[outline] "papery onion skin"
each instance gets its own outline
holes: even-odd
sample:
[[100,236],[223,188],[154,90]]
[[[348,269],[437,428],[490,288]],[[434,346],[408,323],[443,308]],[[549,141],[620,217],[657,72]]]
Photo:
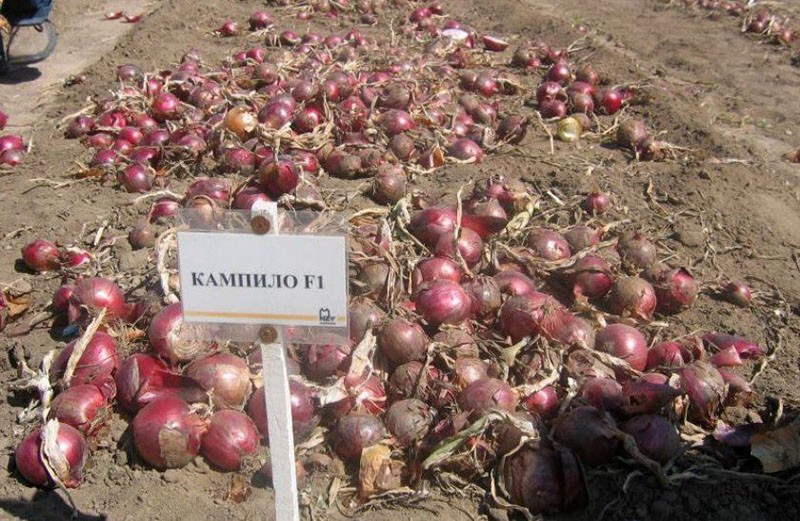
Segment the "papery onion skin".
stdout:
[[162,395],[148,404],[137,414],[132,423],[133,440],[138,453],[147,463],[158,469],[179,468],[191,462],[200,450],[201,438],[207,428],[206,423],[196,414],[191,412],[187,403],[177,398]]
[[343,417],[339,420],[331,433],[331,445],[337,455],[347,462],[359,461],[363,449],[376,443],[386,436],[386,431],[382,422],[376,417],[369,414],[354,412]]
[[232,410],[222,410],[217,412],[211,417],[208,428],[201,440],[201,454],[215,468],[225,471],[237,471],[242,468],[243,460],[249,456],[255,455],[259,446],[259,435],[255,425],[249,417],[240,411]]
[[246,362],[240,358],[230,353],[219,353],[193,361],[185,370],[185,374],[196,381],[211,394],[213,403],[216,407],[226,409],[242,409],[246,403],[252,390],[251,375]]
[[115,376],[118,391],[117,400],[123,408],[130,412],[136,412],[159,396],[165,395],[177,397],[189,402],[198,402],[207,400],[207,394],[197,382],[190,378],[181,374],[171,372],[168,366],[163,360],[147,354],[137,353],[125,359],[120,365]]
[[647,364],[648,353],[647,352],[647,342],[643,334],[633,327],[622,324],[611,324],[598,332],[596,336],[595,345],[595,349],[612,355],[627,361],[634,370],[643,371]]
[[[59,423],[56,445],[66,461],[68,475],[60,475],[58,476],[66,488],[78,488],[83,480],[83,469],[89,454],[89,448],[83,436],[78,430],[67,424]],[[41,429],[37,428],[27,435],[15,451],[15,466],[22,476],[33,485],[41,487],[49,487],[53,485],[49,475],[42,461],[40,453],[42,442]]]
[[719,371],[707,362],[699,360],[682,368],[679,372],[681,379],[681,387],[688,396],[690,401],[690,415],[705,425],[712,425],[722,402],[724,398],[725,382]]

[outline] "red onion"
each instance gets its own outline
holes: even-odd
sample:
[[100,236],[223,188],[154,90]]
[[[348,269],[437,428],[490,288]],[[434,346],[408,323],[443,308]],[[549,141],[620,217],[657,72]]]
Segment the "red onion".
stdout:
[[575,451],[584,463],[591,466],[601,465],[611,462],[619,444],[618,439],[608,430],[615,426],[611,418],[594,407],[588,406],[580,406],[557,418],[554,422],[553,436],[560,443]]
[[394,109],[391,109],[378,116],[377,120],[380,126],[388,135],[393,136],[405,132],[414,128],[414,122],[410,115],[406,111]]
[[52,299],[52,307],[55,312],[60,314],[66,312],[69,306],[69,302],[75,287],[73,284],[64,284],[56,290]]
[[423,401],[416,399],[405,399],[393,403],[388,409],[384,417],[384,422],[388,430],[401,446],[409,446],[423,438],[429,431],[433,417],[430,408]]
[[238,357],[229,353],[219,353],[193,361],[185,370],[185,374],[195,380],[207,391],[211,394],[215,406],[219,408],[240,409],[244,406],[252,390],[251,376],[246,362]]
[[560,400],[554,387],[550,386],[546,386],[540,390],[533,393],[524,398],[523,402],[526,409],[537,414],[542,418],[546,420],[553,418],[557,414]]
[[734,405],[739,403],[744,397],[744,399],[753,392],[749,383],[739,375],[723,368],[719,368],[718,370],[724,381],[729,387],[728,394],[725,401],[725,405]]
[[212,466],[223,471],[237,471],[242,468],[244,459],[257,453],[259,445],[259,436],[253,421],[242,412],[234,410],[222,410],[215,413],[211,418],[208,429],[202,437],[201,450],[202,455]]
[[362,411],[362,410],[374,415],[380,415],[385,411],[386,393],[382,380],[377,375],[372,375],[365,379],[361,376],[346,379],[345,383],[348,394],[346,398],[330,404],[326,408],[326,412],[330,418],[336,419],[344,416],[353,410]]
[[446,232],[441,234],[434,249],[434,254],[443,257],[455,258],[455,248],[457,244],[460,255],[469,267],[473,267],[479,263],[482,257],[483,251],[483,242],[478,234],[469,228],[462,228],[457,241],[454,235],[455,231]]
[[764,355],[765,351],[761,346],[742,337],[719,333],[709,333],[702,337],[704,343],[711,345],[720,350],[726,349],[733,346],[737,352],[741,357],[746,359],[753,358],[758,358]]
[[396,366],[415,360],[421,360],[425,358],[429,342],[428,337],[418,324],[399,317],[390,320],[382,327],[377,339],[380,351],[390,362]]
[[300,134],[313,132],[318,126],[324,123],[324,115],[320,110],[312,106],[307,106],[294,116],[292,127],[296,132]]
[[118,174],[118,181],[125,190],[130,193],[137,193],[147,192],[152,188],[154,177],[151,169],[141,164],[134,163],[128,166]]
[[596,336],[595,349],[625,360],[629,363],[632,368],[638,371],[643,371],[646,367],[648,355],[647,350],[647,342],[644,336],[639,331],[632,327],[622,324],[611,324],[598,332]]
[[371,189],[371,195],[376,202],[383,204],[393,204],[400,200],[406,193],[406,178],[405,174],[401,168],[392,167],[390,168],[381,168],[373,178]]
[[154,246],[156,237],[156,229],[151,224],[144,220],[132,228],[128,236],[129,241],[134,249],[149,248]]
[[391,269],[387,262],[372,262],[361,266],[356,279],[358,285],[353,289],[353,293],[364,296],[370,296],[376,298],[383,298],[386,292],[389,274]]
[[607,262],[599,257],[591,255],[587,255],[576,262],[568,272],[569,278],[571,282],[573,295],[577,298],[584,297],[592,300],[601,298],[611,289],[614,284],[614,279],[611,273],[611,268]]
[[180,468],[191,462],[200,450],[201,438],[207,429],[207,423],[196,414],[190,411],[188,404],[180,399],[168,396],[161,396],[149,403],[137,414],[132,423],[134,444],[139,455],[149,464],[159,469]]
[[256,155],[252,152],[244,148],[237,147],[233,147],[225,150],[220,160],[220,165],[223,171],[230,173],[237,173],[244,176],[248,176],[252,174],[254,170],[256,162]]
[[224,37],[230,37],[238,35],[240,31],[238,22],[228,19],[216,30],[220,35]]
[[8,116],[5,112],[1,111],[0,112],[0,130],[4,130],[8,122]]
[[261,185],[265,187],[270,194],[275,197],[292,192],[298,185],[300,178],[300,169],[290,160],[285,160],[281,159],[267,163],[263,163],[259,169],[259,177]]
[[24,161],[26,154],[23,150],[6,150],[0,154],[0,164],[7,165],[10,167],[14,167],[20,164]]
[[497,52],[501,52],[508,48],[509,44],[508,42],[498,37],[490,35],[483,35],[481,39],[484,46],[488,51]]
[[331,434],[331,445],[338,456],[347,462],[357,462],[360,458],[363,449],[377,443],[386,436],[385,428],[379,419],[369,414],[354,412],[342,417],[337,423]]
[[563,321],[559,329],[555,329],[554,339],[559,342],[567,346],[577,346],[585,349],[594,346],[595,342],[595,335],[593,327],[585,320],[575,315],[568,314],[563,317]]
[[514,411],[519,400],[518,394],[504,381],[494,378],[484,378],[474,381],[462,390],[458,396],[458,403],[463,410],[471,413],[476,416],[480,416],[488,410],[492,408],[499,408],[510,412]]
[[752,303],[752,293],[750,288],[744,281],[731,281],[725,285],[722,291],[723,298],[727,301],[740,307],[749,307]]
[[456,213],[452,208],[442,207],[430,207],[423,210],[416,212],[412,217],[410,224],[410,231],[424,244],[429,247],[435,247],[441,235],[442,235],[455,229]]
[[633,436],[640,451],[646,456],[663,464],[670,460],[680,452],[681,448],[680,439],[677,429],[667,420],[660,416],[647,414],[631,418],[620,426],[621,430]]
[[471,198],[465,206],[465,212],[462,216],[462,227],[470,229],[476,232],[482,239],[486,239],[492,235],[499,232],[505,227],[508,222],[508,217],[506,212],[498,200],[493,198],[485,198],[485,200]]
[[598,191],[594,191],[589,193],[583,203],[583,207],[590,215],[599,215],[606,212],[610,208],[612,203],[610,194]]
[[626,402],[622,409],[625,414],[632,415],[647,413],[658,413],[680,395],[681,391],[670,386],[667,377],[658,373],[648,373],[637,380],[624,382],[623,387],[623,392]]
[[502,270],[494,276],[495,283],[497,283],[501,293],[513,296],[519,296],[528,294],[536,291],[535,281],[523,273],[513,270]]
[[120,364],[115,377],[118,392],[117,398],[122,407],[131,412],[137,411],[158,397],[166,395],[176,397],[188,402],[204,401],[207,397],[206,393],[197,382],[186,376],[171,372],[165,362],[153,356],[145,354],[133,354],[127,358]]
[[527,240],[528,245],[536,256],[548,261],[556,261],[569,258],[571,254],[569,246],[561,234],[552,230],[541,228],[534,228],[529,234]]
[[[68,386],[84,384],[90,384],[112,375],[119,365],[119,359],[117,353],[117,344],[113,337],[102,331],[97,331],[89,341],[78,362]],[[58,381],[64,377],[68,362],[78,341],[74,340],[67,345],[56,357],[51,368],[51,381]]]
[[644,152],[651,138],[649,130],[643,121],[633,119],[622,122],[619,126],[616,135],[616,141],[617,145],[624,147],[633,152]]
[[494,278],[480,275],[470,281],[463,284],[462,287],[470,297],[472,303],[471,308],[471,314],[480,319],[493,317],[502,304],[502,297],[499,285]]
[[118,154],[115,150],[107,149],[102,150],[98,150],[90,161],[90,167],[99,167],[105,169],[112,167],[119,162],[119,158]]
[[656,264],[649,269],[647,274],[653,285],[655,291],[657,303],[657,310],[662,313],[676,313],[688,309],[695,301],[700,290],[699,285],[687,269],[681,268],[671,270],[665,266]]
[[621,316],[629,316],[643,320],[651,320],[657,304],[655,292],[653,286],[645,280],[639,277],[625,277],[616,280],[608,296],[608,306],[610,311],[615,314]]
[[467,318],[470,312],[472,303],[470,297],[459,284],[446,280],[424,282],[415,291],[413,298],[417,309],[428,323],[433,325],[448,324],[459,324]]
[[[58,423],[56,439],[54,445],[58,452],[49,458],[49,462],[61,482],[68,488],[76,488],[81,485],[83,468],[89,456],[89,448],[81,433],[70,425]],[[48,472],[41,458],[42,446],[42,439],[41,428],[37,428],[27,435],[15,451],[15,466],[22,476],[33,485],[41,487],[49,487],[53,485]]]
[[94,121],[91,117],[83,115],[79,115],[69,123],[65,131],[65,137],[69,139],[75,139],[86,135],[94,129]]
[[116,387],[113,380],[109,378],[106,385],[102,385],[102,389],[96,385],[90,384],[74,385],[58,394],[52,402],[50,412],[50,418],[59,420],[61,423],[70,425],[86,435],[90,435],[111,421],[109,403],[114,397],[116,393]]
[[530,446],[524,446],[505,461],[502,474],[504,486],[512,503],[523,506],[532,514],[536,514],[575,510],[584,507],[588,501],[588,495],[582,472],[570,450],[561,449],[557,452],[551,449],[542,447],[534,449]]
[[467,138],[460,138],[453,142],[448,149],[448,155],[462,161],[469,161],[478,163],[482,160],[484,153],[481,147],[471,139]]
[[555,118],[560,119],[566,116],[567,112],[567,107],[566,103],[560,100],[556,100],[546,99],[539,103],[539,110],[543,118],[547,119],[551,119]]
[[443,257],[432,257],[419,261],[415,267],[411,277],[412,287],[417,288],[421,283],[437,280],[449,280],[458,283],[461,281],[462,273],[460,268],[453,260]]
[[594,377],[586,380],[581,390],[581,395],[589,404],[597,409],[602,410],[615,411],[620,409],[625,403],[625,399],[622,386],[612,378]]
[[10,150],[24,150],[25,148],[24,140],[20,136],[14,135],[7,135],[0,137],[0,152],[4,152]]
[[352,345],[343,345],[338,344],[313,344],[308,346],[306,352],[303,363],[303,371],[304,375],[313,380],[320,381],[335,375],[339,372],[346,372],[349,366],[350,356],[352,349]]
[[711,356],[709,360],[715,367],[731,367],[740,365],[743,363],[741,358],[734,346],[729,346],[728,348],[722,349]]
[[624,264],[633,268],[646,269],[650,267],[657,259],[657,250],[654,244],[648,240],[645,236],[638,232],[632,231],[628,231],[620,235],[617,246],[617,250]]
[[707,362],[699,360],[680,369],[681,387],[688,396],[690,403],[690,413],[696,420],[706,425],[713,425],[714,419],[721,404],[725,397],[725,382],[718,370]]
[[564,325],[570,314],[563,306],[550,295],[533,291],[525,295],[513,296],[506,301],[500,312],[500,328],[503,333],[511,337],[513,341],[517,342],[528,336],[542,335],[550,339],[556,338],[558,332]]
[[83,280],[77,284],[71,297],[68,312],[70,323],[74,323],[85,317],[87,311],[95,311],[102,308],[106,308],[106,319],[127,319],[129,309],[124,299],[124,295],[121,290],[115,283],[108,279],[96,277],[90,277]]
[[596,92],[596,100],[599,112],[609,115],[614,114],[620,110],[622,105],[622,97],[618,91],[614,89],[603,89]]
[[455,382],[460,388],[464,388],[476,381],[487,378],[488,376],[488,364],[479,358],[471,356],[459,356],[454,363],[453,373],[455,376]]
[[654,345],[648,352],[647,364],[646,369],[650,370],[662,367],[680,367],[684,365],[685,361],[683,356],[684,352],[683,347],[678,342],[672,341],[667,341]]
[[373,301],[363,298],[356,298],[351,301],[348,307],[350,333],[350,337],[353,342],[359,342],[364,336],[368,329],[374,330],[386,315]]
[[438,371],[434,366],[429,366],[426,373],[422,375],[423,364],[417,361],[413,361],[395,368],[390,377],[388,386],[390,395],[393,399],[409,398],[416,395],[417,385],[419,380],[421,394],[420,398],[426,399],[429,391],[428,386],[428,381],[434,378],[438,375]]
[[537,101],[540,104],[545,101],[559,100],[563,102],[567,100],[567,96],[566,92],[560,83],[552,81],[545,81],[537,87],[536,93]]
[[161,93],[154,98],[151,107],[151,112],[154,118],[159,121],[163,121],[175,119],[178,117],[180,109],[180,100],[174,95],[170,93]]
[[[290,378],[289,382],[292,425],[295,441],[303,440],[313,429],[318,423],[312,389],[297,381]],[[265,392],[263,388],[257,388],[252,394],[246,408],[247,415],[252,419],[262,437],[268,441],[269,433]]]
[[510,144],[519,144],[526,135],[529,122],[527,118],[517,115],[512,115],[504,118],[499,124],[496,130],[497,137],[501,140]]
[[186,362],[196,359],[205,349],[204,343],[188,339],[182,332],[183,323],[182,304],[178,302],[166,306],[154,316],[148,328],[147,333],[151,348],[159,356],[174,365],[180,362]]
[[60,266],[60,250],[55,244],[47,240],[41,239],[37,239],[23,247],[22,252],[22,258],[24,263],[31,269],[37,272],[43,272],[58,269]]

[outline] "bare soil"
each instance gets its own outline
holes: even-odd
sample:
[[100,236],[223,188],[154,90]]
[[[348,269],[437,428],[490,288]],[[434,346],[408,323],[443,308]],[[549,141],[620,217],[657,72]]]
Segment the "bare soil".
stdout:
[[[496,173],[520,177],[541,193],[580,194],[597,186],[615,193],[616,205],[608,220],[629,220],[700,278],[708,289],[690,311],[670,319],[670,335],[702,330],[736,332],[770,347],[771,360],[755,381],[759,413],[768,418],[781,401],[785,414],[796,414],[800,399],[800,319],[800,165],[787,163],[781,155],[799,146],[800,106],[791,94],[800,92],[800,70],[792,65],[790,51],[741,35],[734,20],[710,20],[700,13],[650,0],[609,0],[589,3],[579,0],[446,0],[446,11],[480,30],[565,46],[575,42],[610,83],[630,82],[640,86],[645,102],[631,108],[661,133],[660,139],[688,149],[672,161],[638,162],[621,151],[597,142],[556,143],[553,155],[546,134],[534,126],[516,154],[492,156],[479,165],[449,167],[416,186],[436,196],[452,197],[462,184]],[[45,237],[68,245],[89,240],[105,224],[104,238],[119,238],[110,249],[130,288],[136,288],[153,265],[152,251],[131,251],[124,237],[148,206],[131,204],[133,196],[91,181],[78,181],[59,188],[38,179],[66,182],[77,161],[88,161],[88,153],[78,142],[63,140],[57,127],[62,118],[85,107],[87,97],[113,89],[116,65],[131,62],[148,71],[174,65],[186,50],[198,47],[209,64],[254,41],[244,36],[222,39],[209,34],[227,17],[244,22],[262,1],[173,0],[149,7],[151,14],[120,37],[119,24],[98,19],[116,4],[90,0],[80,2],[57,2],[54,18],[63,31],[62,45],[35,81],[0,85],[0,103],[33,142],[34,151],[16,171],[0,175],[0,283],[24,279],[32,283],[37,310],[43,308],[59,283],[58,277],[29,274],[19,262],[19,249],[34,238]],[[729,471],[710,467],[699,459],[679,486],[665,491],[645,472],[625,463],[588,473],[592,501],[586,510],[552,519],[757,520],[800,518],[800,493],[782,479],[763,476],[747,454],[725,454]],[[272,490],[254,478],[251,496],[241,504],[226,499],[233,476],[213,471],[199,458],[185,469],[161,473],[145,467],[134,455],[123,418],[115,418],[110,434],[95,452],[85,485],[71,492],[84,520],[272,519]],[[13,469],[13,451],[27,430],[14,419],[29,397],[0,388],[0,519],[66,520],[71,510],[62,493],[26,486]],[[434,485],[424,497],[383,502],[357,514],[360,519],[504,519],[505,513],[487,507],[486,495],[455,489],[446,492]],[[23,336],[2,335],[0,382],[16,378],[16,354],[23,353],[35,368],[45,353],[63,341],[45,323]],[[318,518],[342,519],[346,509],[326,506],[332,471],[313,475],[303,491],[304,512]],[[714,284],[732,278],[746,279],[759,291],[759,305],[752,309],[737,309],[714,298]],[[296,19],[292,10],[277,10],[283,26],[304,33],[310,25]],[[320,31],[340,31],[354,22],[318,18],[309,24]],[[57,82],[80,72],[86,77],[82,84],[64,86]],[[355,191],[358,184],[330,180],[325,187]],[[787,3],[781,8],[795,15],[798,6]],[[578,22],[590,28],[585,36],[575,29]],[[369,204],[357,196],[353,206]]]

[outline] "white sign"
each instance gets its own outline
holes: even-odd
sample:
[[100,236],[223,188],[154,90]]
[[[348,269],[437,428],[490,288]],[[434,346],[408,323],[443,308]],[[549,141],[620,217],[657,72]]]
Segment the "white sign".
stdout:
[[183,313],[188,322],[256,324],[327,327],[345,327],[347,323],[347,284],[348,278],[345,236],[289,235],[258,235],[250,233],[222,233],[185,231],[178,233],[178,255]]

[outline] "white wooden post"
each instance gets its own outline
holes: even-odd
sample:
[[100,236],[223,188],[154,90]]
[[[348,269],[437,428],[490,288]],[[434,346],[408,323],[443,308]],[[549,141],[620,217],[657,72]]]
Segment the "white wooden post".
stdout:
[[[295,452],[289,383],[283,332],[281,327],[265,326],[262,330],[260,345],[263,365],[262,372],[266,401],[273,485],[276,517],[277,521],[299,521],[299,499],[297,487]],[[279,234],[279,222],[276,202],[252,207],[253,227],[256,233]],[[264,216],[268,219],[265,230],[257,226],[264,226]],[[258,223],[257,215],[263,219]]]

